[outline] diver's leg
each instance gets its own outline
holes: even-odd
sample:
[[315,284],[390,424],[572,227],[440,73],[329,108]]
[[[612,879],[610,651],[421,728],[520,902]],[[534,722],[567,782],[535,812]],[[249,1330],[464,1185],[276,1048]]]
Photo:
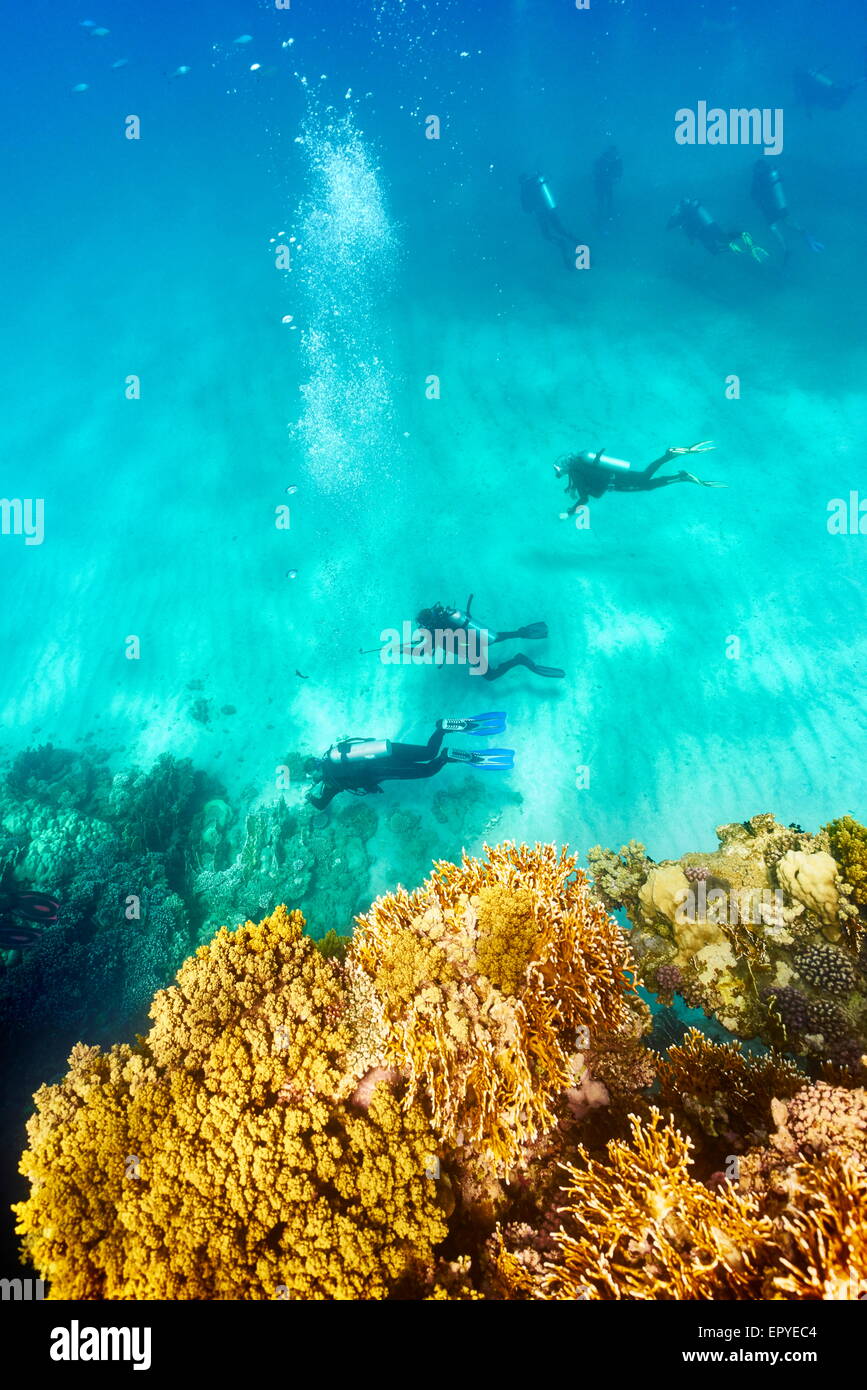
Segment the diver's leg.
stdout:
[[[390,756],[387,766],[391,768],[400,768],[414,765],[420,762],[426,762],[438,753],[445,733],[440,729],[436,729],[427,745],[415,745],[392,742]],[[384,765],[378,764],[378,771]]]
[[650,479],[645,484],[640,490],[645,491],[655,490],[675,483],[684,482],[689,480],[686,474],[682,473],[677,475],[667,475],[662,477]]
[[378,772],[378,776],[383,780],[413,780],[429,778],[441,770],[448,760],[448,753],[444,751],[431,761],[402,766],[392,767]]
[[426,762],[435,757],[439,752],[446,733],[439,725],[434,731],[426,745],[414,745],[403,743],[391,742],[390,767],[399,768],[414,765],[420,762]]
[[788,260],[790,252],[782,227],[779,221],[769,224],[770,231],[776,240],[780,248],[782,258],[784,262]]
[[[661,466],[669,461],[673,456],[670,450],[666,450],[663,455],[635,474],[635,479],[650,479]],[[628,486],[628,475],[622,475],[627,481]]]
[[523,666],[538,675],[555,678],[564,678],[565,672],[559,668],[552,668],[541,666],[523,653],[519,653],[495,667],[489,667],[482,677],[489,681],[495,680],[517,666]]

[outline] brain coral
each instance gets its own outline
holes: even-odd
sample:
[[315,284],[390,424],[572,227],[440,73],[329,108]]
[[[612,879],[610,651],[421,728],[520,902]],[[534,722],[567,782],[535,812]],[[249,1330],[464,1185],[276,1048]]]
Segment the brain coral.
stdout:
[[634,1035],[639,1008],[626,936],[590,894],[574,857],[549,845],[506,845],[487,850],[485,861],[465,857],[460,866],[440,862],[423,887],[411,895],[403,890],[377,900],[358,922],[348,961],[372,980],[382,1010],[385,1032],[384,1064],[408,1076],[407,1104],[423,1098],[438,1133],[450,1144],[468,1146],[508,1169],[524,1145],[550,1129],[557,1119],[553,1106],[562,1092],[574,1085],[573,1056],[608,1039]]
[[341,973],[302,933],[303,918],[279,907],[269,919],[220,934],[184,964],[174,985],[154,998],[151,1031],[137,1048],[75,1048],[63,1082],[40,1088],[21,1170],[31,1181],[31,1196],[16,1207],[27,1253],[58,1299],[299,1299],[382,1298],[427,1277],[432,1248],[447,1232],[435,1184],[425,1174],[435,1146],[429,1124],[418,1105],[399,1106],[386,1085],[375,1089],[365,1109],[351,1104],[354,1079],[346,1064],[349,1038]]

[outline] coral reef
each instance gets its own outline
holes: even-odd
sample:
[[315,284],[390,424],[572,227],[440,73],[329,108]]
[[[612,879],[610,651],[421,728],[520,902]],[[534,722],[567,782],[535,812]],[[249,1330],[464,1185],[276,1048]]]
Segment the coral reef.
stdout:
[[850,816],[845,816],[829,823],[826,828],[831,852],[838,865],[849,895],[857,909],[867,908],[867,828]]
[[692,1122],[691,1133],[700,1131],[705,1138],[722,1141],[721,1152],[742,1152],[748,1145],[767,1142],[772,1100],[794,1096],[806,1078],[791,1062],[776,1054],[747,1056],[739,1043],[719,1044],[712,1042],[696,1029],[690,1029],[682,1043],[671,1047],[658,1069],[659,1092],[657,1098],[664,1109],[682,1111]]
[[301,916],[281,909],[259,924],[221,932],[182,967],[175,985],[156,996],[150,1033],[135,1048],[75,1048],[63,1083],[39,1090],[22,1169],[31,1181],[31,1198],[16,1209],[28,1254],[51,1282],[51,1298],[169,1298],[173,1299],[376,1298],[431,1277],[431,1249],[447,1232],[435,1182],[426,1177],[425,1164],[436,1144],[421,1108],[399,1104],[385,1085],[375,1087],[366,1107],[353,1107],[347,1089],[345,1024],[339,968],[324,959],[302,932]]
[[819,1163],[799,1162],[786,1173],[788,1202],[782,1207],[755,1191],[739,1191],[726,1184],[711,1189],[691,1175],[690,1141],[656,1109],[646,1124],[633,1117],[631,1143],[611,1142],[601,1163],[581,1153],[581,1167],[568,1166],[563,1228],[552,1237],[559,1251],[529,1288],[529,1296],[562,1299],[852,1299],[867,1285],[867,1233],[863,1221],[863,1205],[867,1192],[867,1169],[855,1158],[832,1151]]
[[571,1060],[578,1052],[619,1036],[632,1038],[645,1025],[630,972],[632,963],[625,936],[590,895],[575,858],[550,846],[505,846],[487,850],[485,861],[465,857],[460,867],[441,862],[422,888],[412,895],[402,890],[377,900],[357,924],[350,956],[375,984],[387,1030],[386,1063],[407,1075],[409,1096],[427,1101],[437,1130],[453,1145],[467,1145],[507,1170],[522,1148],[554,1125],[557,1098],[576,1081]]
[[[280,884],[303,887],[329,914],[360,891],[342,872],[366,876],[376,816],[362,804],[326,824],[279,801],[237,819],[218,789],[202,787],[159,850],[148,833],[118,834],[109,780],[92,804],[59,808],[37,798],[28,772],[26,804],[104,827],[65,881],[59,920],[0,981],[1,1017],[23,1028],[50,995],[66,1029],[88,1027],[88,1045],[71,1043],[67,1076],[38,1090],[21,1167],[31,1194],[15,1206],[24,1253],[57,1299],[781,1300],[853,1298],[867,1286],[867,1089],[860,1084],[864,1027],[861,923],[852,917],[852,888],[827,832],[814,837],[763,816],[720,832],[720,851],[655,865],[635,841],[617,855],[593,851],[608,905],[624,903],[634,924],[628,933],[609,915],[566,848],[504,844],[454,864],[442,860],[414,893],[398,888],[359,914],[352,938],[338,932],[347,921],[326,914],[314,942],[295,903],[273,906]],[[154,988],[148,1024],[132,1044],[94,1047],[93,1022],[111,1028],[88,996],[99,953],[106,961],[98,985],[130,1015]],[[716,1041],[682,1022],[682,998],[737,1024],[752,1041]],[[777,893],[752,917],[730,911],[731,894]],[[261,920],[237,921],[239,903],[270,898]],[[19,867],[30,847],[25,833],[9,850]],[[664,998],[652,1017],[643,988],[650,983]],[[169,988],[161,970],[186,954]],[[141,916],[126,916],[131,893]],[[223,904],[227,921],[210,931]]]
[[867,999],[860,956],[865,929],[848,894],[855,894],[865,840],[857,823],[846,817],[813,836],[796,826],[783,826],[767,813],[743,823],[719,827],[717,852],[686,854],[678,861],[651,862],[635,842],[617,855],[596,849],[587,856],[607,898],[625,904],[633,927],[629,938],[646,984],[668,1002],[675,992],[740,1039],[762,1038],[768,1045],[789,1051],[814,1069],[824,1065],[859,1072],[861,1055],[867,1050]]

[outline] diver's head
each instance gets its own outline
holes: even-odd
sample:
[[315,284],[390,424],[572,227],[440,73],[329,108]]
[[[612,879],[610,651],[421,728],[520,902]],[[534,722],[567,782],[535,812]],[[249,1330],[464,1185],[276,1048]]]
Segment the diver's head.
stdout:
[[427,631],[431,631],[437,626],[437,610],[441,605],[436,605],[433,607],[426,607],[419,611],[416,620],[418,627]]
[[304,760],[303,770],[305,778],[315,780],[321,771],[321,760],[317,757],[309,757]]
[[555,475],[559,478],[563,476],[565,469],[564,464],[557,462],[554,466]]

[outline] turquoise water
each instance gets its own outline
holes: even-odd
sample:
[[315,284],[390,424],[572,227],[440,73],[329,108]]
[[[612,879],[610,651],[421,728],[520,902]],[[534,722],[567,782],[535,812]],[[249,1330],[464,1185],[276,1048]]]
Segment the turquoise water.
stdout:
[[[828,20],[805,7],[786,50],[756,51],[749,30],[769,36],[773,14],[752,11],[717,43],[710,7],[672,26],[699,62],[692,71],[649,20],[625,5],[597,17],[515,5],[495,24],[476,11],[374,5],[376,23],[348,35],[306,15],[192,7],[183,25],[108,13],[109,37],[95,40],[55,11],[47,37],[23,28],[8,94],[19,138],[4,158],[14,211],[5,232],[5,493],[46,499],[44,545],[3,537],[3,720],[9,748],[47,739],[66,746],[91,735],[138,763],[169,750],[267,797],[288,750],[319,751],[344,732],[425,741],[437,716],[505,707],[517,760],[509,780],[488,778],[474,849],[494,816],[498,835],[607,843],[638,834],[661,856],[710,839],[714,825],[767,808],[807,824],[859,807],[855,770],[863,727],[862,538],[827,534],[826,503],[858,486],[864,411],[858,182],[864,151],[863,103],[808,120],[790,105],[789,76],[818,24],[838,69],[849,60]],[[790,196],[829,246],[822,257],[795,246],[787,272],[713,258],[663,228],[671,206],[689,189],[762,231],[747,192],[752,150],[681,148],[671,138],[671,111],[701,86],[712,102],[789,104],[784,164]],[[358,651],[435,599],[461,604],[471,591],[481,620],[507,627],[545,618],[552,636],[532,654],[568,671],[561,685],[516,670],[491,687],[463,671],[386,666]],[[728,488],[603,498],[583,533],[562,522],[552,460],[569,450],[604,446],[642,466],[666,446],[711,438],[719,445],[703,470]],[[538,159],[591,249],[591,270],[568,275],[519,208],[516,175]],[[627,165],[609,235],[594,216],[588,166],[613,135]],[[205,697],[238,713],[203,726],[190,718],[187,682],[201,680]],[[388,789],[387,800],[426,813],[432,784]],[[272,239],[283,230],[301,242],[288,272],[275,269]],[[419,118],[438,102],[445,130],[439,142],[425,140]],[[290,530],[277,531],[273,516],[293,483]],[[142,116],[141,140],[122,138],[129,110]],[[141,376],[141,400],[123,399],[128,374]],[[141,660],[125,660],[126,635],[141,637]],[[725,399],[728,374],[741,377],[741,400]],[[440,376],[441,399],[425,399],[428,374]],[[245,26],[262,34],[242,47],[230,41]],[[740,661],[725,658],[728,636],[741,639]],[[277,67],[268,77],[248,72],[255,60]],[[589,766],[590,786],[578,790],[576,766]],[[116,51],[130,66],[104,71]]]
[[[349,929],[352,907],[427,872],[431,860],[505,838],[613,845],[639,837],[657,859],[713,844],[713,827],[767,810],[808,827],[864,809],[861,772],[865,718],[864,537],[828,534],[828,502],[864,488],[864,88],[840,110],[805,114],[792,103],[792,71],[813,62],[843,80],[859,77],[863,32],[845,4],[606,6],[367,3],[278,13],[265,4],[149,6],[141,13],[108,0],[92,18],[111,32],[94,38],[69,8],[41,2],[6,20],[2,229],[4,497],[45,499],[44,543],[0,536],[0,706],[5,756],[38,744],[109,750],[114,771],[172,753],[219,779],[236,816],[280,801],[305,816],[300,760],[347,734],[425,743],[438,717],[506,710],[515,771],[490,775],[447,766],[434,782],[387,784],[360,879],[314,932]],[[794,213],[827,247],[814,255],[794,236],[789,264],[708,254],[665,225],[677,200],[691,193],[764,245],[768,234],[748,193],[755,149],[676,145],[673,112],[699,102],[785,110],[784,176]],[[478,619],[500,629],[546,620],[551,635],[530,654],[567,672],[561,682],[514,670],[492,685],[462,669],[386,664],[365,650],[435,600],[461,605],[472,592]],[[718,447],[693,466],[725,489],[682,486],[591,503],[589,530],[562,521],[558,456],[601,446],[637,465],[702,439]],[[569,271],[519,205],[518,175],[540,167],[552,183],[565,221],[590,246],[590,269]],[[591,163],[613,139],[626,167],[610,225],[594,209]],[[441,139],[424,138],[428,115],[440,116]],[[124,138],[129,115],[140,117],[141,139]],[[129,377],[140,378],[140,399],[125,398]]]

